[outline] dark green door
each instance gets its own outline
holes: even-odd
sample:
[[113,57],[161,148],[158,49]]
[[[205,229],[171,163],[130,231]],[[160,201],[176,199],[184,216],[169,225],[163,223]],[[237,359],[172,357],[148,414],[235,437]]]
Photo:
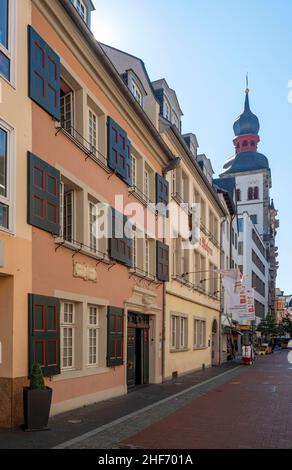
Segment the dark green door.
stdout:
[[127,382],[128,390],[130,390],[137,386],[145,384],[149,384],[149,317],[145,315],[138,315],[133,313],[129,313],[128,318],[128,330],[127,353]]

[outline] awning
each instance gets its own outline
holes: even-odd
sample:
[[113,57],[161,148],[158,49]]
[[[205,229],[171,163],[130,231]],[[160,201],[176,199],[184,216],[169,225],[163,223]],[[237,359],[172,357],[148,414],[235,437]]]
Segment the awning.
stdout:
[[236,328],[228,326],[225,326],[223,329],[223,333],[226,334],[230,334],[235,333],[241,336],[244,334],[236,329]]

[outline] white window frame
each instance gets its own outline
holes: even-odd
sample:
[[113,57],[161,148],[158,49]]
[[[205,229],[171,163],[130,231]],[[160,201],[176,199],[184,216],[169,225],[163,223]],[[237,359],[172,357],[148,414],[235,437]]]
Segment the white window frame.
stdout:
[[131,155],[131,159],[132,163],[131,167],[132,169],[132,185],[133,187],[137,187],[137,158],[133,155]]
[[[84,0],[72,0],[72,2],[77,11],[82,19],[87,23],[88,15],[87,7],[83,1]],[[84,12],[82,12],[82,11],[82,6],[84,10]]]
[[164,96],[163,105],[163,117],[169,121],[171,120],[171,107],[167,99]]
[[[97,219],[98,215],[97,210],[97,204],[96,204],[90,200],[88,202],[88,208],[89,234],[88,238],[89,238],[88,242],[91,253],[97,254],[99,251],[99,247],[96,229],[97,227]],[[92,216],[95,217],[95,226],[93,225],[92,220],[91,221]],[[92,242],[94,238],[95,236],[95,246],[93,246]],[[94,209],[95,214],[92,214],[91,209]],[[93,232],[92,230],[93,227]]]
[[194,321],[193,325],[194,325],[193,346],[194,349],[203,349],[207,348],[207,335],[206,337],[207,329],[207,324],[206,319],[195,317],[194,316]]
[[[63,301],[61,304],[61,326],[60,324],[61,330],[61,371],[74,370],[75,368],[75,347],[76,325],[76,306],[73,302],[67,301]],[[64,366],[64,329],[71,329],[72,333],[72,364],[69,366]],[[65,321],[65,305],[72,306],[72,322]]]
[[140,88],[137,84],[135,80],[132,77],[130,84],[130,89],[133,95],[136,100],[140,105],[142,108],[143,106],[143,94]]
[[[71,91],[62,96],[61,95],[60,102],[61,116],[61,120],[62,128],[69,134],[73,136],[74,136],[74,91],[71,89]],[[70,109],[70,116],[71,114],[70,121],[70,127],[68,127],[68,121],[64,121],[62,124],[62,110],[63,106],[65,110],[69,103]],[[69,85],[67,86],[71,88],[71,87]],[[66,112],[63,114],[66,115]]]
[[137,235],[136,231],[137,230],[133,231],[133,242],[132,257],[133,269],[137,268],[137,262],[138,250],[138,246]]
[[17,30],[16,26],[17,0],[9,0],[8,5],[8,49],[0,43],[0,51],[9,59],[10,63],[10,80],[0,74],[0,78],[11,85],[15,88],[16,84],[16,62],[15,58],[16,52]]
[[[60,232],[61,237],[70,243],[74,243],[75,237],[75,212],[76,202],[75,191],[76,190],[72,189],[65,194],[65,186],[64,182],[61,182],[60,199],[61,199],[60,204],[60,218],[61,234]],[[65,237],[65,232],[64,217],[66,198],[67,194],[72,194],[72,227],[71,240],[66,238]]]
[[89,108],[88,111],[88,141],[90,145],[90,151],[94,153],[98,153],[98,116],[94,112],[93,110]]
[[[95,305],[88,305],[87,316],[87,366],[90,367],[95,367],[99,366],[99,354],[100,332],[100,314],[99,307]],[[90,334],[91,331],[95,331],[95,338],[96,342],[95,349],[95,353],[96,361],[94,362],[90,362],[91,355]],[[96,323],[91,323],[90,321],[91,313],[91,309],[95,309],[96,311]]]
[[145,259],[144,266],[144,270],[146,274],[150,274],[150,258],[151,254],[150,245],[150,241],[148,237],[146,236],[145,235],[144,244],[144,249]]
[[173,124],[178,128],[176,129],[180,130],[179,125],[179,119],[176,113],[172,110],[172,124]]
[[15,232],[15,193],[16,189],[15,180],[15,130],[8,124],[1,119],[0,120],[0,126],[7,134],[7,167],[6,171],[7,175],[7,187],[6,196],[0,196],[0,202],[4,205],[8,207],[8,228],[0,226],[0,230],[3,231],[13,233]]
[[170,348],[172,352],[186,351],[188,347],[188,320],[187,316],[182,315],[173,313],[170,320]]
[[175,195],[177,191],[177,174],[176,170],[173,170],[172,175],[172,194]]
[[149,173],[148,169],[144,168],[144,194],[148,203],[149,199],[150,201],[150,171]]

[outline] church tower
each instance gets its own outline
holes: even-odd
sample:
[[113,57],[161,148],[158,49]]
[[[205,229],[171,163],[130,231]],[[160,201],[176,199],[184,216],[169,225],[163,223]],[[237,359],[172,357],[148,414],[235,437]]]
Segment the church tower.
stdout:
[[[256,233],[264,244],[266,249],[266,258],[269,264],[269,272],[265,274],[267,286],[264,297],[266,301],[265,315],[268,313],[274,313],[275,303],[275,288],[277,269],[277,249],[275,246],[275,238],[276,234],[275,225],[275,220],[271,217],[272,213],[275,219],[274,205],[270,200],[270,190],[272,186],[271,172],[267,157],[258,151],[260,123],[258,117],[251,112],[249,98],[250,91],[247,86],[245,93],[244,111],[236,120],[233,126],[235,137],[233,141],[235,149],[235,154],[225,162],[221,178],[235,177],[236,181],[237,206],[239,219],[244,214],[248,214],[249,218],[253,225]],[[251,287],[259,288],[255,285],[259,275],[258,285],[261,285],[261,275],[264,273],[258,273],[258,266],[249,275],[252,280]],[[255,250],[251,247],[252,257],[256,260]],[[276,222],[277,227],[280,225]]]

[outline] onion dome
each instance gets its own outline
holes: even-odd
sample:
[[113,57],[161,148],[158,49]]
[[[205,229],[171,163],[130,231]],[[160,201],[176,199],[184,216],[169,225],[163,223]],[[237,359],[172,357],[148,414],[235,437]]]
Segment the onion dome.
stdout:
[[249,102],[249,90],[247,87],[246,92],[244,111],[238,118],[235,122],[233,128],[235,135],[238,136],[248,134],[258,135],[260,127],[258,117],[251,112]]

